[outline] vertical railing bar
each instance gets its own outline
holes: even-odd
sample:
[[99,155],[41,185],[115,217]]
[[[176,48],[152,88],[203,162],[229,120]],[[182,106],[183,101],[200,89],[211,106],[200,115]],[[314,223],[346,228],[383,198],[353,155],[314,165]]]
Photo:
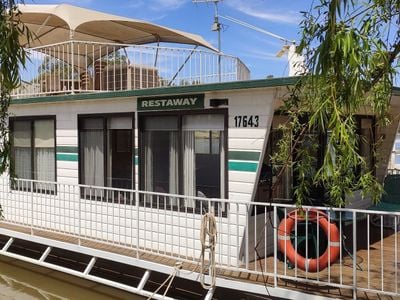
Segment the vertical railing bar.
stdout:
[[240,207],[238,203],[236,203],[236,244],[237,248],[236,255],[236,267],[239,267],[239,249],[238,251],[239,245],[238,247],[239,243],[239,207]]
[[[75,42],[71,41],[71,75],[70,73],[71,77],[71,82],[72,82],[74,75],[73,77],[74,73],[73,75],[74,71],[74,43]],[[72,94],[74,93],[72,90]]]
[[94,56],[95,50],[95,46],[96,45],[92,44],[92,64],[93,72],[91,78],[92,76],[91,80],[92,82],[91,86],[91,90],[95,90],[95,78],[96,74],[95,63],[96,63],[95,58],[95,54]]
[[342,248],[343,242],[343,236],[342,219],[342,215],[343,211],[341,210],[340,209],[339,218],[339,233],[340,231],[339,237],[339,241],[340,263],[340,284],[343,285],[343,252]]
[[[331,221],[331,217],[329,213],[328,216],[328,234],[327,238],[328,256],[328,283],[332,282],[331,281],[331,244],[331,225],[330,227]],[[319,241],[317,238],[318,244],[318,255],[319,253]],[[317,219],[317,223],[319,226],[319,219]],[[319,230],[316,231],[319,232]],[[318,256],[319,258],[319,255]]]
[[398,242],[397,240],[399,228],[397,227],[399,226],[398,221],[399,216],[393,216],[394,218],[394,225],[395,225],[394,229],[395,235],[394,233],[395,243],[395,266],[395,293],[398,294],[398,287],[399,283],[398,278],[398,269],[400,266],[398,260]]
[[[320,235],[319,236],[320,223],[319,225],[320,211],[318,210],[316,210],[317,216],[316,215],[317,219],[316,221],[317,229],[317,257],[321,256],[320,255],[320,253],[319,249],[320,249],[319,245],[319,241]],[[320,281],[319,274],[320,268],[320,264],[318,259],[317,262],[317,281]],[[328,216],[328,223],[329,221],[329,214]],[[328,241],[328,246],[326,247],[329,247],[329,243]],[[329,271],[328,269],[328,273],[329,275]]]
[[[174,236],[175,238],[174,227],[175,227],[174,224],[174,217],[173,208],[174,207],[170,206],[170,212],[172,228],[171,227],[172,236],[171,253],[174,253],[174,249],[175,243],[174,244],[175,239]],[[179,206],[178,205],[177,210],[179,210]],[[185,202],[185,206],[186,208],[186,204]],[[141,59],[141,54],[140,57]]]
[[115,195],[115,191],[113,190],[106,190],[107,195],[108,194],[111,193],[111,201],[106,200],[108,204],[112,211],[112,220],[111,229],[112,227],[111,242],[112,244],[116,244],[117,242],[117,238],[116,240],[114,236],[116,231],[116,221],[115,221],[117,217],[115,214],[115,208],[114,210],[115,204],[115,200],[116,202]]
[[[121,210],[123,203],[121,201],[121,196],[123,193],[124,192],[117,191],[118,203],[118,234],[119,232],[118,237],[119,235],[118,242],[120,246],[121,244],[121,235],[122,237],[121,228],[121,219],[123,215],[121,212]],[[124,209],[124,210],[126,214],[126,209]],[[115,193],[115,192],[116,191],[112,192]]]
[[274,278],[274,286],[276,287],[278,286],[278,282],[277,265],[277,259],[278,261],[277,254],[278,235],[277,228],[277,206],[274,206],[274,220],[273,224],[274,240]]
[[154,202],[154,197],[155,195],[156,202],[158,202],[160,194],[152,195],[152,200],[150,203],[150,225],[149,223],[150,231],[150,250],[153,254],[154,235],[153,226],[154,225],[153,220]]
[[370,253],[370,214],[367,214],[367,288],[370,289]]
[[129,193],[129,202],[130,216],[129,218],[130,222],[129,226],[130,242],[130,248],[133,248],[133,229],[134,231],[133,224],[134,219],[133,216],[133,193],[131,190]]
[[[216,202],[218,209],[218,220],[219,232],[222,233],[222,207],[223,207],[222,203],[218,201],[219,202]],[[219,246],[219,263],[221,266],[223,262],[222,257],[222,238],[217,236],[217,241],[216,241]]]
[[354,209],[352,217],[353,229],[353,266],[352,264],[353,270],[353,299],[357,299],[357,260],[356,262],[357,256],[357,242],[356,237],[357,239],[356,232],[356,227],[357,229],[356,220],[356,212]]
[[[196,228],[196,209],[192,209],[192,213],[191,216],[193,221],[193,225],[191,226],[192,232],[193,233],[192,236],[193,236],[192,239],[193,247],[192,252],[193,258],[192,256],[192,261],[195,261],[197,257],[196,252],[196,247],[194,237],[196,236],[194,232],[195,232],[194,228]],[[201,206],[201,200],[200,202],[200,208]],[[200,216],[201,214],[201,208],[200,210]],[[179,202],[179,199],[178,200]]]
[[[78,66],[77,70],[80,70],[81,68],[81,62],[79,58],[80,56],[80,44],[79,42],[75,43],[77,44],[77,48]],[[74,77],[72,77],[71,80],[71,88],[72,92],[75,92],[75,86]],[[78,86],[78,91],[79,89],[80,83]],[[78,76],[79,78],[79,75]]]
[[[81,245],[81,235],[82,231],[81,226],[82,226],[81,213],[82,205],[81,200],[82,202],[81,197],[78,197],[78,245]],[[84,198],[86,198],[86,188],[83,189]]]
[[[287,264],[288,266],[287,259],[287,243],[285,240],[284,247],[284,274],[286,277],[287,273]],[[286,236],[287,232],[287,222],[284,223],[285,227],[285,237],[282,232],[278,232],[278,237],[281,236],[283,236],[285,239],[288,238],[290,239],[290,234],[289,232],[289,237]],[[287,213],[287,209],[285,206],[284,211],[284,219],[288,218]]]
[[[184,210],[185,216],[185,258],[188,259],[188,243],[189,239],[188,234],[188,214],[187,207],[185,207],[185,212]],[[171,201],[170,201],[171,203],[173,202]],[[194,206],[196,206],[195,204]]]
[[[296,208],[295,213],[295,238],[294,236],[295,244],[295,250],[297,254],[298,252],[298,211]],[[297,261],[298,256],[296,254],[295,259],[295,278],[297,278],[298,274],[298,259]],[[285,212],[285,216],[286,218],[286,214]],[[289,236],[290,238],[290,235]]]
[[267,208],[268,207],[264,206],[264,241],[264,271],[267,272],[267,242],[268,234],[267,217]]
[[249,268],[249,209],[250,209],[248,205],[246,205],[246,233],[245,250],[245,260],[246,270],[250,269]]
[[[33,189],[33,181],[31,181],[31,228],[30,232],[31,230],[31,235],[35,234],[34,233],[33,231],[34,221],[34,198],[33,194],[34,196]],[[19,181],[18,180],[18,184],[17,186],[19,185]],[[19,191],[19,186],[18,189]]]
[[383,215],[381,215],[381,226],[380,230],[381,236],[380,243],[381,249],[380,253],[381,257],[381,289],[383,292],[384,288],[384,266],[383,262],[384,264],[383,258],[384,260],[383,253],[383,237],[384,239],[383,230]]
[[135,189],[135,194],[136,218],[136,258],[139,259],[140,239],[140,235],[139,224],[140,224],[139,219],[139,193],[137,189]]
[[228,232],[227,239],[228,258],[228,267],[231,267],[232,263],[231,262],[231,213],[230,211],[225,212],[228,214],[227,217]]
[[[160,254],[160,199],[158,199],[157,204],[157,254]],[[166,197],[167,196],[162,197],[165,199]],[[128,67],[127,70],[128,72]],[[122,72],[121,73],[122,75]],[[122,79],[121,80],[122,82]]]
[[305,242],[306,240],[305,247],[305,264],[306,262],[305,271],[305,275],[306,279],[308,279],[309,267],[309,261],[308,256],[309,258],[308,239],[308,226],[310,215],[310,211],[307,207],[306,209],[305,220]]
[[[167,225],[166,227],[167,221],[167,213],[166,215],[167,209],[167,203],[165,197],[164,199],[164,254],[168,253],[167,252]],[[178,200],[179,202],[179,199]],[[172,207],[172,204],[171,205]]]

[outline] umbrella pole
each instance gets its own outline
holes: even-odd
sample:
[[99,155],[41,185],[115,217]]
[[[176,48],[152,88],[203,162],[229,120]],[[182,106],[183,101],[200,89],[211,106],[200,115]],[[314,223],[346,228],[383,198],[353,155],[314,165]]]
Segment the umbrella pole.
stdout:
[[157,45],[155,58],[154,65],[155,68],[157,66],[158,54],[159,50],[159,46],[160,42],[158,40]]

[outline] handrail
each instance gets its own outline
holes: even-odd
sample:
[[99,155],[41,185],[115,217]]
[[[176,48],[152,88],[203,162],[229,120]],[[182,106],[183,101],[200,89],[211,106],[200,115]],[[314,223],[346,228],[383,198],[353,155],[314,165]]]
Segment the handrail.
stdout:
[[[217,199],[147,191],[45,181],[17,179],[11,183],[7,176],[0,177],[0,197],[4,218],[2,222],[29,227],[33,236],[37,230],[65,234],[75,237],[79,242],[84,239],[104,243],[137,251],[136,255],[140,260],[141,252],[195,264],[200,253],[199,235],[202,213],[213,213],[216,221],[217,239],[215,250],[215,261],[219,269],[253,274],[267,278],[266,284],[280,285],[280,279],[287,279],[314,285],[319,284],[351,290],[355,293],[362,291],[400,296],[399,266],[400,212],[395,212],[360,209],[302,206],[303,215],[317,214],[317,218],[296,218],[296,206],[291,204],[250,202],[241,200]],[[328,264],[326,269],[312,272],[303,265],[303,271],[296,262],[285,257],[285,247],[277,248],[278,240],[290,240],[296,252],[304,250],[290,258],[328,252]],[[339,259],[331,262],[330,249],[324,250],[324,238],[332,243],[329,247],[340,247]],[[293,229],[292,233],[286,232],[285,225],[278,224],[290,214],[291,218],[287,221]]]
[[[12,97],[29,97],[74,93],[101,92],[163,87],[194,85],[209,83],[237,81],[250,79],[250,71],[241,60],[233,56],[214,52],[207,49],[196,49],[147,45],[131,45],[116,43],[107,43],[71,40],[59,43],[27,49],[29,59],[24,70],[21,86],[13,92]],[[156,57],[158,66],[153,66]],[[219,68],[219,61],[221,61],[221,68]]]

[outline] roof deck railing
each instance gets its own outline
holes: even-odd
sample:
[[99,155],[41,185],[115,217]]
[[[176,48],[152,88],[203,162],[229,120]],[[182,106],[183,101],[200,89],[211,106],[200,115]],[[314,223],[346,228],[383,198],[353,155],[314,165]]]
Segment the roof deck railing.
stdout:
[[22,71],[22,82],[19,88],[14,91],[13,97],[19,98],[73,93],[104,92],[175,86],[182,86],[221,82],[247,80],[250,76],[249,70],[239,59],[235,57],[201,49],[176,48],[155,46],[113,44],[79,41],[70,41],[61,43],[28,49],[28,55],[29,59],[26,66]]

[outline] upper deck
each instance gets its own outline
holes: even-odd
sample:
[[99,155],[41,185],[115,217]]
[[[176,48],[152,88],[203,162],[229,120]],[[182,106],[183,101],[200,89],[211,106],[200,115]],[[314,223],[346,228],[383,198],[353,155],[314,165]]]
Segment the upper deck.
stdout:
[[111,43],[102,43],[82,41],[68,41],[50,45],[27,49],[29,59],[25,68],[22,72],[22,85],[12,93],[14,98],[25,98],[50,95],[81,93],[94,93],[163,87],[196,85],[208,83],[229,82],[245,80],[250,78],[250,71],[238,58],[207,50],[195,48],[169,47],[142,45],[131,45]]

